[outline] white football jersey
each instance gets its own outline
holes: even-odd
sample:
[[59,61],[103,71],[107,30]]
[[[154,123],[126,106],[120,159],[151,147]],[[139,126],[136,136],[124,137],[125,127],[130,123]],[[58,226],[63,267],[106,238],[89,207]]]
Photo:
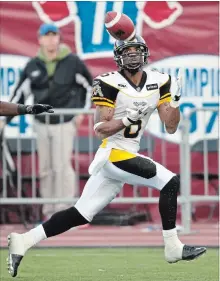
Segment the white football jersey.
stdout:
[[97,105],[103,105],[115,108],[113,119],[121,119],[127,115],[126,110],[127,108],[134,109],[139,106],[147,103],[152,106],[152,110],[141,120],[138,120],[136,124],[133,124],[128,127],[109,137],[103,141],[102,147],[112,147],[133,152],[137,152],[139,149],[140,140],[147,125],[149,119],[153,111],[163,102],[170,102],[171,98],[170,90],[171,78],[168,74],[162,73],[156,70],[147,70],[149,69],[143,71],[142,78],[139,85],[137,86],[130,81],[122,72],[117,71],[106,73],[95,78],[93,85],[93,92],[92,101]]

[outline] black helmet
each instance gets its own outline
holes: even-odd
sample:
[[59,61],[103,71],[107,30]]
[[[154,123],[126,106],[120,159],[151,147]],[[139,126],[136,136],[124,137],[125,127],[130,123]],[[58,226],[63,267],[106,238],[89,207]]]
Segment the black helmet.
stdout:
[[[124,41],[118,40],[115,42],[114,49],[114,59],[116,63],[120,70],[125,69],[132,73],[135,73],[141,69],[144,65],[148,63],[147,59],[150,55],[149,50],[146,44],[144,39],[140,36],[136,35],[133,40],[129,41]],[[126,53],[123,51],[129,47],[136,47],[140,49],[135,52],[128,52]]]

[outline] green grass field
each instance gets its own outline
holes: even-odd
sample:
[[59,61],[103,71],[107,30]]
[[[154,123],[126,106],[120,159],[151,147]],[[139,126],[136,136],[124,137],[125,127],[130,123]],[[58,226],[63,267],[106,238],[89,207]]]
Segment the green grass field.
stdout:
[[[209,249],[205,255],[194,261],[190,262],[179,262],[175,264],[170,264],[166,263],[163,257],[163,249],[141,248],[129,248],[127,249],[119,248],[74,249],[36,249],[29,251],[23,260],[17,277],[13,280],[26,281],[116,281],[205,281],[219,281],[218,276],[218,249]],[[0,281],[12,280],[7,271],[6,264],[7,250],[0,250],[0,260],[1,264],[0,271]]]

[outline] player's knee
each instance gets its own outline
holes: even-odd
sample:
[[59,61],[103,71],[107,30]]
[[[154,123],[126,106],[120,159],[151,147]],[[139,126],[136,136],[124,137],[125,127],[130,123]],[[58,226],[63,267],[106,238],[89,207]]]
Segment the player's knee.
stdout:
[[156,171],[157,173],[156,168],[156,166],[154,162],[148,159],[147,158],[146,167],[146,172],[145,170],[146,177],[147,179],[154,178],[152,177],[156,176]]
[[86,223],[90,222],[92,221],[94,216],[91,208],[88,207],[89,204],[86,205],[85,203],[80,201],[80,199],[79,199],[76,204],[75,207],[78,211],[82,217],[83,218],[87,221]]
[[172,177],[170,181],[165,185],[161,191],[161,193],[166,194],[171,192],[178,193],[180,188],[180,180],[178,176],[176,175],[173,177]]
[[136,163],[135,164],[137,165],[132,166],[132,170],[131,172],[135,174],[144,178],[149,179],[150,179],[157,175],[156,174],[157,172],[155,163],[149,159],[148,159],[141,157],[136,157],[135,159]]
[[89,223],[90,221],[84,216],[79,212],[80,211],[75,208],[75,207],[71,207],[77,211],[77,213],[76,211],[77,215],[75,215],[76,219],[76,223],[79,225],[83,225]]

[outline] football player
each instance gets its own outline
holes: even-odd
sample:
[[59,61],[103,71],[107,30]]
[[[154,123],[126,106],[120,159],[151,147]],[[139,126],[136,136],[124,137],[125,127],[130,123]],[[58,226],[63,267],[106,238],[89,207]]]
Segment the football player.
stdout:
[[151,159],[138,153],[140,140],[151,115],[156,109],[169,134],[175,133],[180,119],[179,105],[181,82],[181,78],[174,78],[167,74],[148,69],[144,70],[144,66],[148,63],[149,51],[147,46],[142,37],[136,36],[132,42],[116,41],[114,49],[114,58],[119,70],[101,75],[94,79],[92,100],[96,106],[94,129],[97,137],[103,140],[102,144],[98,150],[89,168],[91,176],[85,186],[82,194],[75,206],[55,214],[47,221],[41,225],[23,234],[11,233],[8,237],[9,248],[8,263],[9,272],[12,276],[16,276],[19,265],[26,251],[41,241],[64,232],[73,227],[85,224],[92,221],[93,217],[115,198],[125,183],[136,185],[144,185],[151,188],[155,188],[160,191],[159,206],[163,229],[163,235],[165,247],[165,260],[171,264],[181,260],[192,260],[201,255],[207,250],[203,247],[185,246],[178,238],[176,227],[177,195],[180,185],[179,179],[175,174]]
[[28,105],[9,103],[11,102],[6,102],[0,101],[0,116],[12,116],[30,114],[39,114],[44,112],[53,113],[52,106],[43,104]]

